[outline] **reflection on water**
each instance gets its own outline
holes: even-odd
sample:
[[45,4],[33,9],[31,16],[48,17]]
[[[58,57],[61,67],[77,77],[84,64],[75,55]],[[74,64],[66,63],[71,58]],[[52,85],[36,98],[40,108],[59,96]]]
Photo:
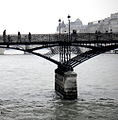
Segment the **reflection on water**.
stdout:
[[75,71],[78,75],[78,89],[79,93],[78,100],[72,101],[66,100],[62,100],[55,94],[54,87],[54,71],[57,66],[41,58],[31,55],[1,55],[0,58],[0,120],[89,120],[118,120],[118,81],[117,77],[118,69],[118,62],[117,64],[118,55],[108,54],[103,54],[83,63],[75,68]]

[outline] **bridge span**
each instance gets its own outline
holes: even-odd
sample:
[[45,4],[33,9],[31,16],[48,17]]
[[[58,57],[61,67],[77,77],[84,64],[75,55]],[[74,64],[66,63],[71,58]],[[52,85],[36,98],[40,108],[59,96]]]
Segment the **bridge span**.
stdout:
[[[19,31],[17,35],[6,35],[6,31],[4,31],[2,36],[0,36],[0,48],[7,48],[12,49],[19,50],[33,54],[48,60],[53,63],[57,65],[57,69],[55,71],[55,89],[57,93],[65,99],[77,99],[77,82],[76,84],[77,79],[77,75],[74,71],[74,67],[75,67],[80,64],[87,60],[105,52],[118,48],[118,33],[85,33],[59,34],[33,34],[29,33],[28,35],[25,34],[21,35]],[[45,54],[37,53],[36,50],[44,49],[44,48],[48,48],[52,49],[50,54]],[[59,61],[52,58],[51,57],[56,54],[57,53],[58,53],[59,57]],[[82,52],[82,50],[80,53],[80,47],[84,48],[88,48],[87,51]],[[74,57],[72,57],[73,48],[74,49],[76,49],[76,53]],[[58,52],[55,52],[55,48],[58,48]],[[25,46],[33,46],[31,47],[23,47]]]

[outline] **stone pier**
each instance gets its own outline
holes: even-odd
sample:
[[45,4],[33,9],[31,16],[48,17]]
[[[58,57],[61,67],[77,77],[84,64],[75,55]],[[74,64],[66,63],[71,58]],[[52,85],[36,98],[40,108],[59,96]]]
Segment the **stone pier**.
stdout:
[[72,100],[77,99],[77,74],[76,73],[72,71],[66,71],[68,72],[59,71],[57,68],[55,71],[55,89],[58,95],[62,97],[64,99],[71,99]]
[[4,55],[5,48],[4,50],[4,48],[0,48],[0,55]]

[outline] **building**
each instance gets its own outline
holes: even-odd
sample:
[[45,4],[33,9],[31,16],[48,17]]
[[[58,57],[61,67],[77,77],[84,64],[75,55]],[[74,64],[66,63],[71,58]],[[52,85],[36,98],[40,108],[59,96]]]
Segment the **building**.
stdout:
[[[70,22],[70,32],[73,32],[73,30],[76,30],[77,33],[78,31],[78,33],[83,31],[84,29],[84,25],[83,25],[81,20],[79,18],[74,21],[75,22]],[[60,23],[60,28],[62,33],[68,33],[69,28],[69,24],[65,24],[63,20],[61,24]],[[59,30],[59,25],[57,28],[57,33]]]
[[100,20],[93,22],[89,22],[86,28],[86,32],[89,33],[94,33],[96,30],[102,32],[103,33],[107,32],[111,32],[111,31],[115,33],[116,32],[118,32],[118,13],[113,13],[115,14],[111,14],[111,16],[102,20]]
[[[110,17],[105,18],[105,19],[92,22],[89,22],[88,25],[83,25],[81,20],[79,18],[74,21],[75,22],[70,22],[70,32],[73,32],[71,31],[76,30],[77,33],[95,33],[95,31],[99,31],[103,33],[108,32],[112,32],[110,31],[114,32],[118,32],[118,13],[113,13],[115,14],[111,14]],[[68,32],[68,28],[69,28],[68,24],[65,24],[63,20],[62,23],[60,25],[61,31],[62,33],[66,33]],[[57,33],[59,30],[59,25],[57,28]]]
[[118,32],[118,13],[114,13],[116,14],[111,14],[110,24],[109,28],[110,26],[110,30],[111,28],[113,32]]

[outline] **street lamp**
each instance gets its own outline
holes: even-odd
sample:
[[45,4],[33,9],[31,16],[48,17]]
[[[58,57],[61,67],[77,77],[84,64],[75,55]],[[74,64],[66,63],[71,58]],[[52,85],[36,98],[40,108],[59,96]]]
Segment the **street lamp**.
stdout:
[[[67,46],[67,61],[71,59],[71,47],[69,46]],[[69,24],[68,22],[69,25],[68,32],[68,42],[70,42],[70,20],[71,16],[69,15],[67,16]]]
[[59,29],[58,27],[59,32],[59,36],[60,36],[61,30],[61,19],[58,20],[59,24]]
[[70,20],[71,16],[69,15],[67,16],[68,20],[69,24],[68,22],[69,26],[68,30],[69,36],[69,41],[70,39]]
[[[60,59],[61,64],[63,61],[63,56],[62,58],[63,54],[61,49],[63,48],[61,46],[59,47]],[[59,24],[58,28],[59,32],[59,42],[60,40],[61,28],[61,19],[58,20]]]

